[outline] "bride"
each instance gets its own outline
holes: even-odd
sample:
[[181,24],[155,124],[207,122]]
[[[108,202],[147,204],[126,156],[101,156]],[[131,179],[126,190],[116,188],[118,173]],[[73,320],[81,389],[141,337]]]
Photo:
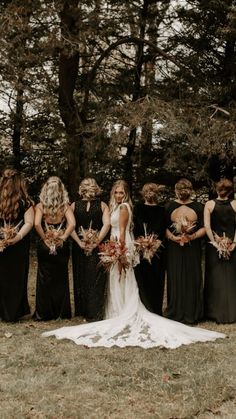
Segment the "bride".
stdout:
[[[145,348],[157,347],[176,348],[184,344],[190,344],[194,342],[212,341],[218,338],[225,338],[224,334],[182,324],[159,316],[148,311],[141,302],[135,277],[133,267],[128,268],[123,275],[120,275],[119,267],[117,263],[110,271],[106,313],[105,320],[92,323],[66,327],[43,333],[43,336],[55,336],[59,339],[69,339],[80,345],[85,345],[89,347],[109,347],[116,346],[120,347],[131,346],[137,346]],[[132,206],[128,186],[124,180],[118,180],[112,187],[110,199],[111,221],[111,236],[116,237],[125,244],[129,251],[129,255],[134,255],[133,239],[131,231],[132,219]]]

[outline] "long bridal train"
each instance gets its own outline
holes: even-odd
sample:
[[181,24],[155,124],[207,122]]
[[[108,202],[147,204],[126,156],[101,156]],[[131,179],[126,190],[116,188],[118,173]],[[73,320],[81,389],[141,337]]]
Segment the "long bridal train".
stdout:
[[[141,302],[133,268],[127,270],[124,277],[120,278],[118,268],[116,265],[110,270],[109,281],[109,287],[107,300],[106,319],[101,321],[75,326],[64,327],[51,331],[43,333],[43,337],[54,336],[58,339],[69,339],[80,345],[84,345],[90,347],[109,347],[116,346],[120,347],[133,346],[138,346],[144,348],[158,347],[159,346],[167,348],[176,348],[184,344],[187,345],[196,342],[214,341],[218,338],[225,338],[224,334],[206,330],[201,328],[193,327],[161,317],[148,311]],[[119,238],[119,216],[120,204],[113,212],[111,216],[112,231],[111,235]],[[126,204],[129,214],[129,220],[126,230],[125,244],[129,249],[129,254],[133,255],[133,239],[130,233],[131,211],[129,205]]]
[[[150,312],[144,307],[139,298],[138,290],[133,270],[129,270],[128,279],[126,275],[126,280],[122,279],[120,284],[113,282],[113,286],[120,290],[115,294],[117,298],[110,300],[111,304],[108,305],[107,316],[114,316],[122,307],[122,300],[125,301],[127,296],[129,297],[128,302],[123,309],[122,314],[102,321],[74,326],[64,327],[51,331],[43,333],[44,337],[54,336],[58,339],[69,339],[73,341],[78,345],[84,345],[90,347],[109,347],[116,346],[120,347],[133,346],[138,346],[144,348],[158,347],[159,346],[167,348],[176,348],[184,344],[187,345],[196,342],[214,341],[218,338],[225,338],[224,334],[186,325],[161,317]],[[111,278],[118,273],[115,267],[111,273]],[[119,281],[116,276],[116,281]]]

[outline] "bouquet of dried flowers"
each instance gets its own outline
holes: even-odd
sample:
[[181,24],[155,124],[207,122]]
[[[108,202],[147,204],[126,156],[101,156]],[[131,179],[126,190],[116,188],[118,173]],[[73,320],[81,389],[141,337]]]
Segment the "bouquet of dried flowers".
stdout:
[[3,252],[7,246],[8,244],[8,240],[13,239],[17,234],[19,230],[19,228],[23,222],[22,220],[16,225],[14,225],[4,220],[4,224],[1,228],[0,226],[0,252]]
[[104,267],[106,271],[110,271],[111,267],[118,263],[120,274],[120,278],[122,273],[122,272],[126,272],[126,268],[127,270],[130,266],[130,263],[128,259],[128,251],[127,247],[116,238],[111,238],[111,239],[99,245],[99,249],[100,263]]
[[45,222],[46,229],[44,241],[49,248],[49,254],[54,255],[58,254],[57,253],[57,248],[59,248],[63,246],[63,241],[61,238],[61,237],[64,233],[64,229],[62,229],[62,222],[58,227],[52,226],[54,225],[49,225]]
[[146,259],[151,264],[151,260],[158,250],[162,244],[162,241],[158,238],[157,234],[147,234],[147,229],[145,223],[144,225],[144,232],[145,232],[144,236],[139,236],[134,242],[136,250],[140,256],[141,254],[145,260]]
[[176,219],[176,221],[170,226],[174,228],[174,232],[180,236],[180,240],[179,243],[182,247],[183,246],[190,241],[189,235],[192,234],[193,231],[196,225],[196,221],[193,221],[189,220],[187,216],[181,216]]
[[93,247],[97,245],[98,240],[99,236],[99,232],[96,230],[92,229],[92,223],[91,221],[88,229],[85,229],[81,226],[79,229],[78,233],[81,239],[85,246],[84,251],[86,256],[88,256],[92,254]]
[[214,237],[215,241],[210,241],[210,242],[217,250],[219,258],[226,259],[224,260],[229,260],[231,253],[230,249],[232,244],[232,240],[225,235],[225,233],[223,233],[223,236],[219,236],[215,233],[213,232]]

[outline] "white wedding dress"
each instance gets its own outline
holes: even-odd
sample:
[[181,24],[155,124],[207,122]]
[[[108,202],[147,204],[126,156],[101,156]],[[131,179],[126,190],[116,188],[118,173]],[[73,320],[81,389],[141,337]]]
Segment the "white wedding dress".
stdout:
[[[225,338],[224,334],[182,324],[157,315],[150,312],[145,308],[140,299],[133,268],[128,269],[124,275],[120,277],[117,265],[110,270],[109,281],[109,286],[106,313],[106,320],[74,326],[64,327],[51,331],[43,333],[43,336],[55,336],[59,339],[69,339],[80,345],[84,345],[90,347],[109,347],[116,346],[120,347],[133,346],[138,346],[144,348],[158,347],[159,346],[167,348],[176,348],[183,344],[187,345],[196,342],[212,341],[218,338]],[[119,238],[119,216],[120,206],[118,206],[111,216],[111,236]],[[126,244],[129,250],[130,258],[134,254],[133,249],[133,239],[130,233],[131,211],[129,205],[125,203],[129,212],[129,221],[126,230]]]

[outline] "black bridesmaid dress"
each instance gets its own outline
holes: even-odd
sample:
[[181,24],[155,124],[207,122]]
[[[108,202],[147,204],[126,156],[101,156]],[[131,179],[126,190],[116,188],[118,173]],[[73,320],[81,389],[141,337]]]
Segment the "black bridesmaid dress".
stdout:
[[159,315],[162,315],[163,296],[164,292],[165,274],[165,232],[166,228],[165,223],[165,209],[158,205],[147,205],[143,203],[139,203],[135,205],[133,214],[134,228],[134,234],[135,238],[142,235],[145,235],[144,224],[146,225],[146,230],[147,234],[157,234],[159,239],[162,241],[163,245],[153,257],[150,264],[147,260],[140,258],[140,263],[135,268],[135,276],[138,284],[140,299],[148,310]]
[[[219,258],[216,248],[209,243],[207,243],[206,250],[206,261],[205,284],[204,290],[205,312],[205,317],[214,320],[218,323],[231,323],[236,322],[236,248],[231,254],[229,260]],[[215,199],[215,206],[211,215],[211,230],[221,237],[223,233],[233,241],[234,237],[236,226],[236,214],[230,203],[231,199],[223,200]]]
[[[35,320],[51,320],[56,319],[71,318],[71,311],[69,287],[68,265],[70,253],[69,243],[68,240],[63,243],[63,247],[57,249],[57,254],[55,255],[49,253],[49,248],[45,245],[43,241],[39,239],[37,246],[38,269],[37,272],[36,295],[36,310],[34,316]],[[48,223],[49,226],[52,225],[56,228],[58,228],[60,224],[52,224]],[[65,224],[60,227],[65,229]]]
[[[103,267],[99,265],[98,247],[92,251],[92,254],[87,256],[77,243],[73,241],[72,254],[73,277],[74,285],[74,291],[75,313],[76,316],[83,316],[88,321],[94,321],[104,319],[106,293],[107,275],[105,272]],[[77,233],[81,225],[84,229],[88,229],[90,225],[92,229],[100,231],[103,225],[102,218],[103,214],[102,212],[100,199],[91,200],[89,209],[87,212],[87,201],[81,200],[75,201],[75,209],[74,213],[76,221],[76,229]]]
[[[182,246],[173,241],[169,240],[167,247],[167,309],[166,314],[168,318],[188,324],[193,324],[199,322],[203,316],[203,283],[201,262],[202,258],[202,239],[196,239]],[[196,231],[203,226],[203,204],[194,201],[184,205],[192,209],[197,215],[197,222],[194,231]],[[173,211],[181,206],[182,204],[172,201],[166,205],[167,219],[167,228],[174,233],[172,225],[171,215]]]
[[[29,267],[30,234],[27,234],[24,238],[15,244],[8,247],[2,252],[0,252],[0,319],[9,322],[14,322],[26,315],[30,314],[30,309],[27,294],[27,287]],[[24,224],[24,214],[29,207],[21,200],[18,216],[11,224],[15,225],[15,226],[22,222],[20,227]],[[1,218],[0,225],[4,226],[4,221]]]

